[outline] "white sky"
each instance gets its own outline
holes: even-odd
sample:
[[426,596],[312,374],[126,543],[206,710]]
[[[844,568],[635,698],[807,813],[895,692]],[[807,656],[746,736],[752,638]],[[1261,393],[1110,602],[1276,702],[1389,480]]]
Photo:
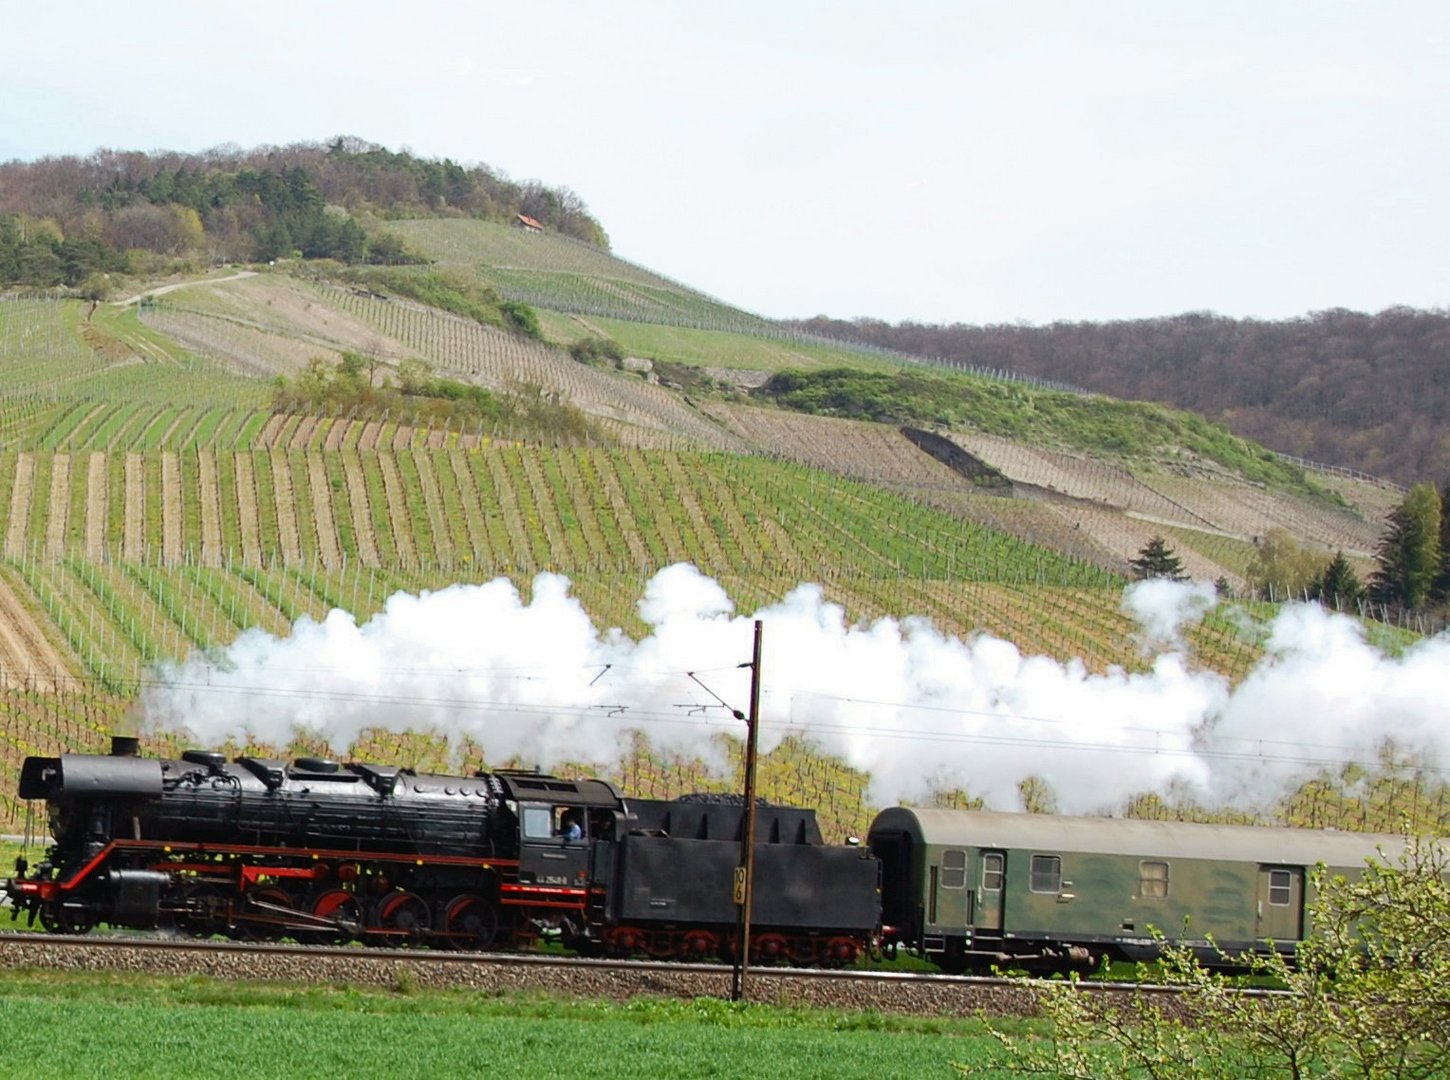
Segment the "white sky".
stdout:
[[856,3],[849,0],[741,0],[712,4],[647,0],[412,1],[196,0],[70,1],[0,0],[0,161],[114,148],[198,150],[228,142],[247,147],[350,136],[573,188],[607,228],[616,253],[746,308],[774,317],[822,315],[967,323],[1123,318],[1201,310],[1279,318],[1329,308],[1450,307],[1450,4],[1443,0],[1270,0]]

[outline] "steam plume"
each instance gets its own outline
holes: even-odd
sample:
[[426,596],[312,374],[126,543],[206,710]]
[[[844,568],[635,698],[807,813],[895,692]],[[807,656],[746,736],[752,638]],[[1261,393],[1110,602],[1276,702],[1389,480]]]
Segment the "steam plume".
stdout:
[[565,760],[614,761],[634,728],[662,749],[708,754],[716,731],[745,734],[728,709],[748,709],[752,621],[764,621],[761,745],[766,752],[788,733],[802,734],[873,776],[872,801],[883,804],[962,786],[1000,809],[1017,807],[1019,781],[1032,774],[1049,781],[1064,812],[1112,811],[1132,794],[1180,788],[1205,801],[1268,804],[1299,777],[1349,760],[1371,761],[1387,740],[1437,766],[1446,756],[1444,689],[1450,682],[1450,637],[1425,640],[1394,659],[1367,645],[1359,623],[1311,605],[1286,606],[1268,629],[1266,658],[1236,689],[1218,673],[1190,670],[1178,642],[1181,629],[1216,603],[1211,588],[1153,581],[1132,586],[1123,601],[1155,648],[1148,672],[1093,674],[1081,662],[1022,655],[1013,644],[990,636],[951,638],[919,618],[851,626],[815,585],[801,585],[780,602],[750,616],[738,615],[725,591],[690,565],[660,570],[638,604],[651,633],[636,643],[617,630],[598,631],[559,575],[539,575],[526,604],[507,580],[390,597],[383,611],[361,625],[339,609],[319,621],[300,619],[286,638],[251,629],[238,638],[219,661],[199,655],[161,668],[141,704],[148,723],[189,731],[200,746],[248,736],[283,745],[298,728],[321,735],[340,753],[366,728],[433,729],[475,740],[493,762],[516,756],[547,766]]

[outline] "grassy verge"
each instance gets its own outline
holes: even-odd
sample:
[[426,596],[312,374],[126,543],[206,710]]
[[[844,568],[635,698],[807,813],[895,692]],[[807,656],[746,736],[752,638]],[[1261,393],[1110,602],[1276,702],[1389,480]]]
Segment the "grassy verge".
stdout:
[[968,1063],[976,1076],[999,1051],[980,1022],[732,1004],[712,999],[599,1001],[512,995],[491,998],[470,992],[377,991],[326,985],[293,986],[96,974],[17,972],[0,975],[0,995],[8,1022],[0,1028],[0,1053],[7,1062],[44,1061],[48,1077],[91,1077],[102,1060],[113,1074],[157,1077],[194,1075],[200,1059],[212,1077],[303,1076],[327,1074],[345,1062],[348,1076],[525,1075],[605,1078],[752,1077],[767,1069],[775,1079],[957,1075],[952,1062]]

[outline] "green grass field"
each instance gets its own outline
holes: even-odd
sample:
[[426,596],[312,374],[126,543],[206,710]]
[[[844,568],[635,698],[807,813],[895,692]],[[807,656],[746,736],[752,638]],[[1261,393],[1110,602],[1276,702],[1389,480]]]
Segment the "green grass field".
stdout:
[[162,979],[113,975],[12,972],[0,976],[5,1023],[0,1026],[0,1059],[9,1075],[38,1070],[54,1080],[95,1077],[99,1070],[125,1077],[297,1077],[564,1076],[602,1080],[755,1077],[767,1073],[778,1080],[955,1076],[954,1063],[964,1063],[980,1077],[1001,1052],[979,1020],[896,1017],[870,1011],[846,1013],[698,1000],[642,999],[620,1002],[512,995],[494,998],[470,992],[386,992],[322,985],[230,984],[202,978]]

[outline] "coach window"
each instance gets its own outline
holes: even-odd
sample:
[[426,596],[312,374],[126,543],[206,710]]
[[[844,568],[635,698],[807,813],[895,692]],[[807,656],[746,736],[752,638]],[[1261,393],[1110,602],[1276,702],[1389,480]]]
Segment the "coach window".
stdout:
[[1276,906],[1289,906],[1292,899],[1292,887],[1293,877],[1290,871],[1280,869],[1270,870],[1269,881],[1269,904]]
[[1000,891],[1002,887],[1004,864],[1004,856],[1000,853],[988,853],[983,855],[982,864],[982,891]]
[[941,866],[940,883],[943,888],[958,889],[964,888],[966,884],[966,852],[962,850],[948,849],[943,852]]
[[522,811],[522,817],[523,835],[525,839],[536,839],[548,840],[554,835],[552,810],[546,807],[530,806],[525,806]]
[[1055,894],[1061,891],[1061,857],[1046,855],[1032,855],[1030,873],[1031,874],[1030,891],[1034,893],[1042,893]]
[[1140,896],[1145,899],[1166,898],[1169,894],[1169,863],[1162,861],[1146,861],[1140,861]]

